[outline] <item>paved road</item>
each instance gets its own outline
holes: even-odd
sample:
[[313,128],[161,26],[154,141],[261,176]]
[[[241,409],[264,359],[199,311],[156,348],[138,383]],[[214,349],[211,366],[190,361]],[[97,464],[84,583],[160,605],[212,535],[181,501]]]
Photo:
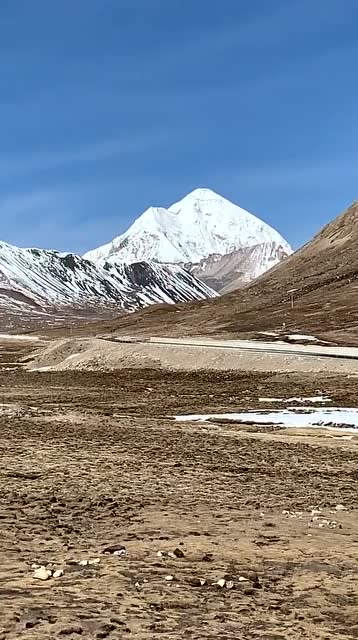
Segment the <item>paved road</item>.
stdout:
[[116,337],[110,336],[97,336],[103,339],[115,342],[138,343],[152,343],[167,346],[183,347],[212,348],[223,350],[228,350],[251,351],[259,353],[280,354],[293,356],[297,356],[325,358],[358,359],[358,348],[350,347],[335,347],[315,345],[303,345],[289,344],[282,342],[268,342],[249,340],[222,340],[199,338],[174,338],[154,337],[141,339],[136,337],[124,337],[118,336]]

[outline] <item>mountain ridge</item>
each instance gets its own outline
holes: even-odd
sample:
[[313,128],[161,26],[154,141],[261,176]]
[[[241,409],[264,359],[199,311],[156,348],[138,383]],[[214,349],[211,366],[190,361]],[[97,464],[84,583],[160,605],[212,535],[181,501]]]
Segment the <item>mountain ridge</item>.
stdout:
[[177,265],[161,265],[156,263],[140,262],[128,264],[118,263],[97,265],[75,254],[64,254],[53,250],[20,248],[0,241],[0,316],[4,323],[7,313],[13,316],[24,314],[28,317],[34,314],[64,312],[71,308],[86,310],[93,315],[105,309],[112,309],[112,314],[135,310],[149,305],[163,302],[169,304],[214,296],[215,292],[192,275]]
[[[246,265],[246,271],[243,277],[244,283],[253,279],[285,257],[293,252],[291,247],[275,229],[252,214],[213,191],[205,188],[199,188],[188,194],[181,200],[166,209],[162,207],[150,207],[130,225],[126,231],[108,243],[84,254],[85,258],[97,263],[106,260],[116,261],[153,260],[160,263],[181,264],[191,271],[198,271],[201,262],[213,256],[223,256],[261,245],[271,247],[271,263],[256,256],[256,261]],[[206,276],[205,269],[200,268],[200,277],[205,281]],[[242,257],[237,253],[238,263]],[[235,264],[233,270],[235,275]]]

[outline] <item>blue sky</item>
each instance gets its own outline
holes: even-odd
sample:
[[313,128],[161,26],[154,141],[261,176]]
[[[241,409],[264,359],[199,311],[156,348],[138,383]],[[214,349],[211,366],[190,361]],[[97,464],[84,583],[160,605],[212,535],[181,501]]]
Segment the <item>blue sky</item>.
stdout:
[[0,104],[0,239],[23,246],[32,245],[82,252],[106,242],[122,232],[148,205],[168,206],[196,187],[206,185],[274,225],[296,248],[308,240],[319,228],[347,207],[358,195],[358,37],[358,0],[2,0],[0,7],[0,80],[2,92]]

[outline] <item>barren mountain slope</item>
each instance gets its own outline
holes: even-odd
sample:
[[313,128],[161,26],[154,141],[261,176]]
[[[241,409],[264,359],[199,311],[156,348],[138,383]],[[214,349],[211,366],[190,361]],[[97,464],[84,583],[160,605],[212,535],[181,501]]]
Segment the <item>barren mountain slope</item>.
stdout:
[[[235,291],[217,299],[173,308],[152,308],[131,317],[131,332],[174,335],[192,334],[203,335],[226,335],[235,336],[252,334],[258,331],[279,330],[286,324],[286,329],[303,331],[331,338],[339,342],[358,343],[358,202],[355,202],[347,211],[325,227],[305,246],[250,285],[239,291]],[[110,327],[117,332],[129,332],[128,324],[118,321]],[[291,309],[291,294],[294,302]]]

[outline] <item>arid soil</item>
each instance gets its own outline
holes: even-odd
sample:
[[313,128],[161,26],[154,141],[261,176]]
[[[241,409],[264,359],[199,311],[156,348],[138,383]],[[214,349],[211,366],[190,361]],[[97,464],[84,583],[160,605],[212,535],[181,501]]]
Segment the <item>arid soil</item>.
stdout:
[[[6,344],[0,352],[0,434],[0,636],[3,640],[70,638],[205,639],[244,640],[329,639],[358,638],[358,499],[357,440],[311,432],[217,424],[177,424],[170,417],[178,413],[215,412],[257,407],[258,397],[327,394],[335,406],[357,406],[358,378],[349,376],[242,372],[170,372],[134,369],[105,373],[8,371],[29,349],[28,345]],[[42,581],[34,577],[33,563],[64,572],[62,576]],[[126,555],[103,554],[104,549],[114,544],[126,547]],[[79,565],[80,561],[100,559],[100,563]]]
[[108,371],[126,368],[162,368],[168,370],[192,371],[197,370],[226,371],[230,370],[253,371],[275,371],[288,372],[292,371],[309,373],[332,372],[344,374],[358,374],[358,362],[354,359],[342,358],[298,356],[294,354],[261,352],[222,348],[212,348],[204,344],[199,346],[160,344],[149,342],[115,342],[111,340],[94,338],[64,338],[36,344],[32,353],[26,357],[24,363],[26,368],[43,372],[53,370],[61,371],[76,370]]

